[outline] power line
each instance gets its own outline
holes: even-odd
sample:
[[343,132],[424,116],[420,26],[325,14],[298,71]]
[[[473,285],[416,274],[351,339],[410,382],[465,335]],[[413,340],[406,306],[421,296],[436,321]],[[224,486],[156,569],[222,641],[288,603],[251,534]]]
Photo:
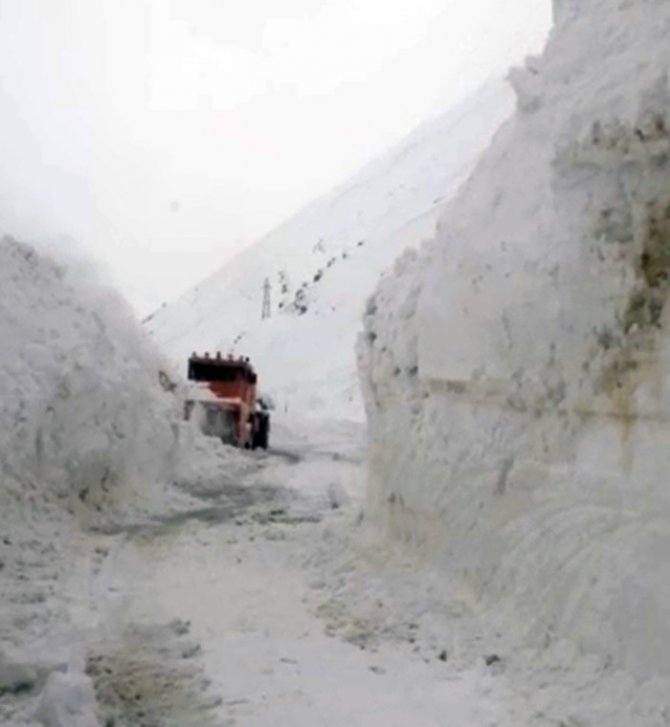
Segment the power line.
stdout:
[[271,286],[270,282],[268,278],[266,278],[263,285],[263,299],[261,319],[269,319],[271,316]]

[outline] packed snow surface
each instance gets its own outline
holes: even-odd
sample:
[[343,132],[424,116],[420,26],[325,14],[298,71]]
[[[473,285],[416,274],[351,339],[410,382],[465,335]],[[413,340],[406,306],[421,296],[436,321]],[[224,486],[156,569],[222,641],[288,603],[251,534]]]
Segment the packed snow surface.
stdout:
[[[462,588],[490,631],[503,633],[515,643],[550,650],[560,639],[569,639],[580,653],[596,653],[641,685],[658,711],[641,712],[627,724],[667,724],[670,668],[670,497],[667,452],[670,399],[670,94],[670,4],[656,0],[591,0],[579,3],[557,3],[557,24],[544,54],[510,75],[518,97],[516,116],[501,129],[466,184],[441,215],[437,237],[420,251],[404,254],[369,302],[358,352],[365,385],[371,444],[369,514],[388,535],[411,544]],[[620,694],[613,688],[609,716],[586,724],[620,724]]]
[[[250,357],[259,370],[260,383],[281,410],[362,420],[363,414],[356,369],[354,348],[364,304],[380,275],[405,247],[414,247],[433,234],[438,208],[456,192],[494,132],[512,110],[512,92],[503,82],[492,82],[452,111],[421,126],[400,145],[362,170],[352,180],[317,200],[174,303],[163,307],[146,323],[158,345],[183,368],[192,351],[233,351]],[[262,319],[265,280],[269,283],[270,318]]]

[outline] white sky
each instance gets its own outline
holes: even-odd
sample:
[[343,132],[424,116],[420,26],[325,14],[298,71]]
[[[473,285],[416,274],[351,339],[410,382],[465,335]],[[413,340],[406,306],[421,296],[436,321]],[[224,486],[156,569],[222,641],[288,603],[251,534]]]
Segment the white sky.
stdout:
[[99,261],[141,314],[174,297],[221,265],[226,259],[395,142],[427,117],[443,111],[492,75],[502,75],[511,64],[540,49],[550,23],[550,0],[51,0],[0,0],[0,231],[85,252]]

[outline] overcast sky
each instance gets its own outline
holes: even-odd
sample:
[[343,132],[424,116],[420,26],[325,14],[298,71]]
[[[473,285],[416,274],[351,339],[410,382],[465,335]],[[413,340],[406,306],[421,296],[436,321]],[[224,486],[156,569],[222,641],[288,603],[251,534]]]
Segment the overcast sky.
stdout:
[[314,197],[321,195],[427,118],[443,111],[490,77],[504,74],[507,67],[541,48],[550,23],[550,0],[115,0],[0,0],[0,230],[34,241],[49,241],[94,257],[142,315],[179,294]]

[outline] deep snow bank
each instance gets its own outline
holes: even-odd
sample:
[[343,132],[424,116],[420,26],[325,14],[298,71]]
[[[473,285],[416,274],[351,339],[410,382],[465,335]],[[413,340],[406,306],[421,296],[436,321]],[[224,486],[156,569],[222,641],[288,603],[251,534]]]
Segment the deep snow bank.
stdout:
[[110,292],[101,293],[72,283],[66,271],[26,246],[5,237],[0,243],[0,406],[0,470],[5,488],[11,479],[18,483],[22,491],[33,487],[43,499],[55,496],[99,506],[105,501],[113,501],[122,485],[127,495],[134,485],[140,491],[169,474],[176,437],[176,406],[160,388],[158,377],[159,362],[123,304]]
[[558,2],[556,27],[544,54],[510,75],[518,97],[517,116],[501,130],[468,183],[443,213],[437,238],[419,254],[406,253],[370,300],[359,349],[371,438],[369,513],[390,535],[411,541],[442,563],[452,579],[460,579],[472,603],[488,611],[488,622],[540,646],[562,636],[608,655],[640,676],[670,673],[670,560],[670,499],[668,459],[670,384],[670,87],[668,83],[670,4],[657,0]]
[[42,724],[52,727],[90,727],[96,723],[92,682],[84,673],[86,660],[103,632],[109,640],[119,639],[118,624],[100,623],[92,576],[107,550],[93,550],[94,536],[85,533],[81,525],[114,530],[159,520],[188,505],[188,494],[173,485],[196,488],[224,480],[227,466],[236,459],[222,447],[202,440],[190,425],[180,422],[180,399],[160,384],[161,360],[121,299],[21,244],[7,238],[0,240],[0,525],[0,723],[9,725]]
[[72,583],[85,578],[88,561],[79,525],[97,523],[161,498],[157,485],[177,475],[180,465],[174,453],[178,451],[177,404],[159,387],[158,361],[122,303],[111,293],[101,293],[25,245],[4,237],[0,242],[0,500],[0,723],[87,726],[96,724],[92,684],[84,674],[86,629],[91,625],[80,620],[88,605],[86,588],[73,596]]

